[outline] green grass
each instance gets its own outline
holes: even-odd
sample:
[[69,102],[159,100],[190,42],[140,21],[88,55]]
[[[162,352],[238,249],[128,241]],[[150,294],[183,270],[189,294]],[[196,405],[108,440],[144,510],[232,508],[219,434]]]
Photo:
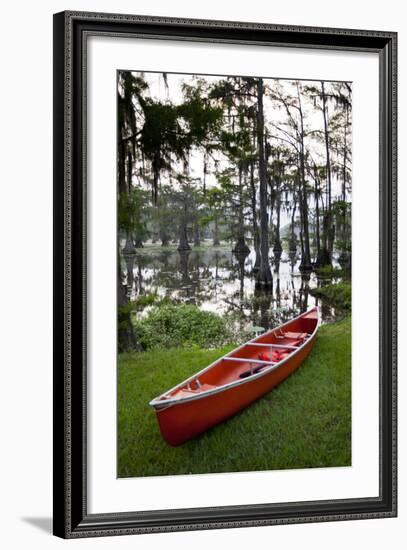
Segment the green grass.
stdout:
[[124,354],[119,356],[118,379],[118,476],[123,477],[283,469],[340,466],[351,465],[351,321],[349,317],[337,323],[321,326],[313,352],[299,369],[278,387],[234,417],[197,438],[175,448],[168,446],[161,437],[153,409],[148,406],[149,400],[205,366],[219,356],[228,351],[230,347],[214,350],[184,349]]

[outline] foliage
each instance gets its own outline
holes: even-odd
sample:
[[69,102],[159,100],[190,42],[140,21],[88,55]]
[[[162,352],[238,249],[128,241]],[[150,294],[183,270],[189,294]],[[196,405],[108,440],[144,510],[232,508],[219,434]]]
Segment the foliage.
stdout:
[[341,309],[347,311],[351,311],[351,284],[348,282],[340,282],[342,283],[328,285],[318,288],[310,290],[311,294],[318,297],[322,298],[324,301],[333,306]]
[[172,237],[178,234],[179,224],[179,218],[178,214],[179,206],[179,192],[174,189],[169,185],[161,185],[156,207],[150,208],[151,218],[148,225],[150,233],[161,240],[162,246],[168,246],[169,243]]
[[118,306],[118,329],[127,329],[128,317],[131,312],[132,308],[132,304],[129,302],[128,304],[120,306]]
[[351,322],[349,317],[340,322],[321,326],[314,349],[298,371],[267,395],[224,423],[177,448],[169,447],[161,437],[155,415],[148,404],[151,399],[204,367],[227,352],[231,347],[213,350],[173,349],[119,355],[118,380],[118,477],[125,477],[282,469],[347,466],[351,464]]
[[146,213],[146,207],[147,203],[145,191],[138,188],[133,188],[130,193],[120,193],[118,205],[118,226],[120,230],[129,233],[133,231],[141,238],[146,236],[147,232],[147,228],[145,219]]
[[336,239],[335,243],[338,250],[342,250],[340,251],[351,253],[352,248],[351,244],[352,244],[350,240],[340,239]]
[[[303,83],[293,80],[266,79],[235,77],[208,78],[186,75],[174,96],[170,77],[164,73],[153,78],[141,72],[120,71],[118,81],[118,124],[119,228],[135,237],[140,246],[150,235],[154,241],[160,239],[164,247],[179,238],[179,249],[189,249],[189,241],[193,238],[196,247],[204,233],[212,235],[214,246],[224,237],[235,243],[252,242],[257,256],[265,254],[259,246],[261,240],[279,251],[283,234],[279,224],[289,217],[292,236],[301,246],[301,264],[311,270],[313,261],[320,265],[332,263],[333,244],[342,252],[350,252],[351,207],[348,194],[351,188],[351,87],[349,83]],[[265,113],[275,110],[277,117],[260,117],[259,86],[261,80],[263,92]],[[332,176],[343,189],[338,196],[332,196]],[[149,82],[164,83],[165,93],[149,87]],[[133,197],[133,189],[143,190],[144,196]],[[266,180],[267,188],[260,194],[261,181]],[[316,250],[309,251],[311,238]],[[261,230],[260,218],[267,221]],[[260,179],[260,165],[265,168]],[[265,231],[270,231],[270,244]]]
[[343,200],[337,200],[332,203],[332,213],[336,218],[337,223],[343,223],[346,219],[346,218],[350,216],[351,212],[351,204]]
[[214,313],[201,310],[197,307],[192,305],[173,305],[164,303],[164,305],[154,307],[145,319],[136,321],[135,326],[140,343],[144,349],[200,346],[206,348],[218,346],[228,341],[230,336],[229,331],[223,318]]
[[117,324],[118,346],[118,351],[121,352],[132,350],[140,349],[134,329],[131,320],[131,304],[129,303],[118,306],[117,315]]
[[318,277],[331,278],[335,278],[344,277],[348,278],[350,276],[350,272],[341,268],[334,267],[330,265],[326,265],[326,266],[319,267],[315,269],[315,273],[316,273]]
[[147,307],[152,305],[156,303],[157,299],[157,294],[155,293],[148,293],[150,294],[141,295],[136,298],[131,304],[132,305],[132,309],[136,311],[141,311]]

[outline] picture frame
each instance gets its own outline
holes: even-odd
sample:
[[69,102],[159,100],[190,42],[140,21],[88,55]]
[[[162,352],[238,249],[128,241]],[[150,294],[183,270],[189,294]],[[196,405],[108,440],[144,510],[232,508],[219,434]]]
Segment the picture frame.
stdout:
[[[54,354],[54,535],[69,538],[298,523],[393,517],[397,514],[397,365],[396,358],[397,332],[397,230],[396,226],[397,142],[397,34],[392,32],[201,20],[66,11],[54,15]],[[375,497],[361,495],[357,498],[185,508],[101,513],[88,513],[88,449],[87,306],[87,211],[89,207],[86,188],[87,148],[86,102],[87,96],[87,39],[98,35],[120,38],[133,37],[180,41],[187,47],[189,43],[255,45],[324,51],[369,52],[379,57],[379,159],[379,262],[380,266],[379,293],[379,495]]]

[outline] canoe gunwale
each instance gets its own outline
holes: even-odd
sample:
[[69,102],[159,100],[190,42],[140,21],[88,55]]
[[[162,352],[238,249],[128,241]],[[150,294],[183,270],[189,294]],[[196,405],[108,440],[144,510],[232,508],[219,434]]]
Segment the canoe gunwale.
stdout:
[[[201,375],[221,361],[228,358],[232,354],[255,342],[254,341],[268,333],[265,333],[250,340],[244,343],[240,346],[232,350],[227,354],[217,359],[200,371],[199,371],[170,389],[161,394],[148,403],[155,409],[157,413],[162,410],[195,400],[205,398],[243,384],[248,384],[278,369],[291,360],[302,350],[311,344],[314,340],[320,325],[320,318],[318,314],[316,326],[310,336],[297,348],[285,358],[278,362],[262,369],[261,371],[243,379],[237,379],[222,385],[188,396],[180,398],[173,397],[163,399],[164,396],[180,388],[186,384],[195,380]],[[282,329],[286,326],[318,309],[316,306],[310,309],[287,322],[269,331],[270,333],[278,329]],[[250,358],[246,361],[250,364]]]

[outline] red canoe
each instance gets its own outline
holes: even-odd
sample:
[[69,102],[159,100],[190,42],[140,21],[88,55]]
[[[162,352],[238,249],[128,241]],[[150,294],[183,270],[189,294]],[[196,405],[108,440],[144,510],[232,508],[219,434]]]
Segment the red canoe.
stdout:
[[162,436],[171,446],[179,445],[227,419],[274,388],[300,366],[311,350],[314,344],[319,324],[318,309],[313,308],[290,321],[255,338],[217,360],[196,374],[151,401],[150,405],[155,409]]

